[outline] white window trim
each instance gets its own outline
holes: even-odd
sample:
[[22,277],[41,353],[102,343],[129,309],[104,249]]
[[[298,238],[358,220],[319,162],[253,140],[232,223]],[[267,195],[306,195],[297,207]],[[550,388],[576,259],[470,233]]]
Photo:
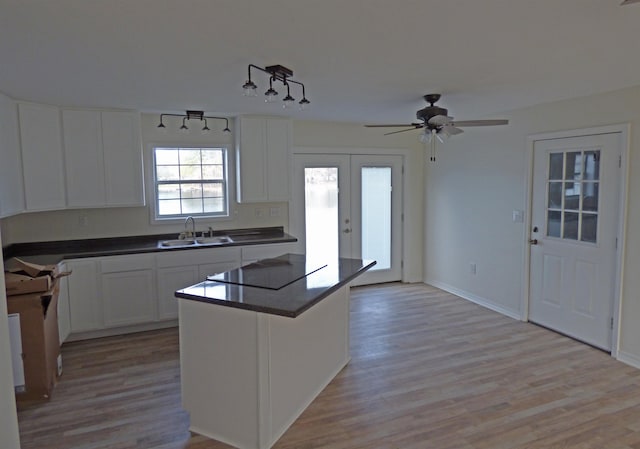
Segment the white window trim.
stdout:
[[235,159],[231,144],[227,143],[216,143],[212,142],[204,143],[179,143],[174,141],[172,142],[151,142],[147,144],[144,154],[145,192],[146,200],[149,207],[149,216],[151,225],[166,225],[183,224],[186,216],[182,217],[157,218],[157,210],[155,172],[154,149],[163,147],[168,148],[225,148],[227,156],[227,176],[228,216],[197,216],[198,222],[221,222],[233,220],[236,202],[235,189]]

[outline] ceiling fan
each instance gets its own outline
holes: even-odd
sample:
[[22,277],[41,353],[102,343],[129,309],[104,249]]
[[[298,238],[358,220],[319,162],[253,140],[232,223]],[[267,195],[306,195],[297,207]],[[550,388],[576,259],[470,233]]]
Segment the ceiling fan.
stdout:
[[430,160],[435,162],[435,143],[436,139],[443,143],[442,134],[446,137],[464,132],[460,127],[479,126],[489,126],[504,125],[508,124],[508,120],[477,120],[455,121],[453,117],[447,115],[449,111],[434,104],[441,98],[441,94],[428,94],[423,97],[430,105],[417,111],[416,116],[422,122],[416,122],[408,124],[386,124],[364,125],[367,127],[403,127],[407,129],[385,133],[385,135],[389,135],[423,128],[424,132],[420,134],[419,139],[423,143],[431,145],[431,155]]

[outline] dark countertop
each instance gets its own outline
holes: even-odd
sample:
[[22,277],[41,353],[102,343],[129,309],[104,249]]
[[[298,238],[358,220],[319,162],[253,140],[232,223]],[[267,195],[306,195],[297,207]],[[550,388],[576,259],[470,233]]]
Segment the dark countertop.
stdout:
[[[296,317],[324,298],[348,283],[375,265],[375,261],[357,259],[341,258],[331,261],[316,263],[307,259],[305,255],[293,254],[286,254],[276,258],[264,260],[211,277],[219,280],[210,280],[176,291],[175,297],[218,305],[289,317]],[[246,282],[253,286],[240,285]]]
[[160,246],[160,241],[177,239],[177,233],[167,234],[104,238],[40,242],[12,244],[3,249],[4,260],[14,257],[24,258],[31,262],[42,264],[55,264],[65,259],[70,259],[155,252],[161,252],[181,250],[194,250],[198,249],[278,243],[296,242],[297,238],[285,233],[282,227],[272,227],[268,228],[236,229],[231,230],[215,231],[214,236],[230,236],[232,241],[218,244],[164,247]]

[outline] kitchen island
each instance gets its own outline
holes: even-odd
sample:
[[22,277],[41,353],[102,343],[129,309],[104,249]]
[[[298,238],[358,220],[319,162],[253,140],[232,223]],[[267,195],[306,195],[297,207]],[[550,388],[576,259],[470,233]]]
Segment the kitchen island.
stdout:
[[349,361],[349,283],[374,265],[374,261],[341,258],[337,260],[317,263],[309,260],[303,255],[286,254],[277,258],[262,260],[228,272],[209,276],[208,280],[176,292],[179,303],[181,381],[183,406],[190,414],[190,430],[242,449],[259,449],[270,448],[312,401]]

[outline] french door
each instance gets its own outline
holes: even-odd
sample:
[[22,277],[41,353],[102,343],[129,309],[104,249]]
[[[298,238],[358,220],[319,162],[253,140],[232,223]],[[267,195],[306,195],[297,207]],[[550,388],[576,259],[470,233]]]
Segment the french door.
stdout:
[[401,259],[402,223],[402,156],[313,154],[295,154],[294,159],[294,182],[292,231],[300,240],[301,249],[312,259],[320,262],[338,257],[349,257],[376,260],[377,264],[363,275],[356,279],[357,285],[396,281],[402,278]]

